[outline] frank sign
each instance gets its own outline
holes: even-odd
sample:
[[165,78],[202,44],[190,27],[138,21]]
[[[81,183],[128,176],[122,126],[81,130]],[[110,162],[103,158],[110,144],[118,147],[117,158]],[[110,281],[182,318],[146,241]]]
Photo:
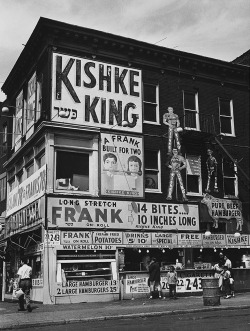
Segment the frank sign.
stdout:
[[[142,132],[141,71],[129,68],[119,66],[71,56],[54,53],[53,58],[52,100],[52,119],[66,123],[78,124],[109,128],[115,125],[115,130],[121,130],[137,132]],[[126,128],[121,125],[123,121],[127,122]]]
[[199,220],[198,205],[168,204],[145,203],[135,202],[137,209],[133,208],[130,201],[94,200],[80,199],[54,198],[50,197],[48,203],[48,217],[51,221],[52,225],[57,225],[61,227],[92,229],[90,228],[109,229],[127,229],[164,230],[188,230],[190,231],[199,230]]
[[132,197],[143,197],[143,157],[142,152],[143,154],[142,138],[124,135],[110,134],[101,134],[101,160],[102,164],[101,183],[101,195],[110,195]]

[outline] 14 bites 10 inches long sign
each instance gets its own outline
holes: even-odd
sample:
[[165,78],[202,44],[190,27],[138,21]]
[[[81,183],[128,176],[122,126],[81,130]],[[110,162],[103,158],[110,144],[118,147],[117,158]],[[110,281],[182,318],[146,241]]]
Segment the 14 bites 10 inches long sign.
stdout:
[[75,228],[82,228],[89,229],[93,228],[106,229],[126,229],[165,230],[191,230],[189,231],[199,230],[199,214],[197,205],[177,204],[169,204],[135,202],[133,207],[130,201],[125,201],[91,200],[83,199],[49,198],[48,205],[48,217],[52,225],[56,225],[60,227]]
[[[116,127],[113,129],[133,132],[142,132],[142,94],[141,71],[133,69],[76,57],[54,53],[53,58],[52,89],[52,120],[69,123],[107,128]],[[127,122],[126,127],[122,126],[123,121]]]

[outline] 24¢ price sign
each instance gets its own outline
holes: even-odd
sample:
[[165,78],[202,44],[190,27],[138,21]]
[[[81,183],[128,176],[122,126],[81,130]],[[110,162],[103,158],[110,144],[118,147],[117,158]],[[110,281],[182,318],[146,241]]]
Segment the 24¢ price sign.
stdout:
[[48,230],[45,234],[44,239],[45,245],[50,246],[60,245],[60,231],[58,230]]
[[[198,292],[202,291],[201,280],[203,279],[200,277],[191,277],[187,278],[179,278],[177,284],[176,288],[176,292],[182,293],[187,292]],[[162,277],[161,279],[162,289],[164,290],[168,290],[169,288],[168,284],[167,283],[167,279],[166,277]]]

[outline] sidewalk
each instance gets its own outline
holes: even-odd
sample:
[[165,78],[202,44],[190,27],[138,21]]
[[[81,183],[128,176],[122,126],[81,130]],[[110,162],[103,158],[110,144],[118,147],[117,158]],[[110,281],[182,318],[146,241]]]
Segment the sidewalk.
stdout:
[[0,302],[0,330],[8,329],[21,328],[26,329],[30,327],[38,326],[57,325],[63,324],[97,320],[114,319],[118,319],[132,317],[141,317],[172,314],[183,314],[191,312],[210,311],[233,309],[243,309],[250,308],[250,292],[245,293],[236,293],[236,298],[227,299],[221,298],[221,306],[204,306],[202,296],[185,297],[181,297],[177,300],[161,299],[156,299],[150,300],[147,298],[143,299],[127,300],[112,302],[84,303],[56,305],[31,304],[33,309],[32,313],[26,312],[18,312],[18,305],[17,301],[11,302]]

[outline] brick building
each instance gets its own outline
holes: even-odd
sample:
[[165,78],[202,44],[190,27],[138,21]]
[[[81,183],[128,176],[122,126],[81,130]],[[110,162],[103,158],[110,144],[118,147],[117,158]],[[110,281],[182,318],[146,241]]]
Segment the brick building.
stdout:
[[[8,298],[8,281],[15,276],[20,256],[27,255],[33,270],[33,300],[49,303],[112,300],[148,293],[147,281],[147,261],[154,255],[161,264],[162,282],[165,285],[165,273],[171,263],[175,265],[183,282],[179,284],[178,291],[185,293],[201,292],[200,280],[203,275],[213,275],[212,264],[218,260],[218,252],[227,250],[236,272],[236,289],[242,290],[250,287],[247,270],[239,267],[248,265],[248,250],[250,246],[249,191],[249,67],[162,47],[98,31],[41,18],[1,89],[8,96],[3,105],[9,109],[8,118],[13,118],[6,128],[8,133],[2,174],[7,173],[7,192],[4,235],[2,239],[6,261],[3,291]],[[5,111],[1,113],[1,126],[4,122]]]

